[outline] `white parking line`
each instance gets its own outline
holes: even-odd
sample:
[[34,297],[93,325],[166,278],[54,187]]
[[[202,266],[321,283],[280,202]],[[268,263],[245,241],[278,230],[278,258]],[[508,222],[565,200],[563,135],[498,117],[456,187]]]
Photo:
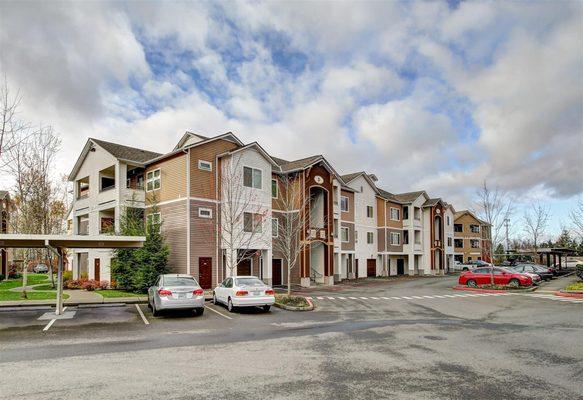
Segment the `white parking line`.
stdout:
[[[53,325],[56,320],[57,319],[52,319],[43,329],[43,331],[48,331],[52,325]],[[62,311],[63,312],[68,308],[66,307],[64,307]]]
[[149,325],[149,321],[146,318],[144,314],[138,304],[135,304],[135,306],[139,313],[145,325]]
[[205,305],[205,309],[206,308],[225,318],[230,320],[234,319],[233,318],[218,311],[210,307]]

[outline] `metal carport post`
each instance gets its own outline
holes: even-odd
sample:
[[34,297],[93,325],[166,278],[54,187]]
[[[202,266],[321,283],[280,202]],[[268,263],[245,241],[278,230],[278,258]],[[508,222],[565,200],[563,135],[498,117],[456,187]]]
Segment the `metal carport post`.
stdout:
[[17,234],[0,234],[0,248],[46,248],[56,254],[58,259],[57,288],[56,310],[55,311],[56,315],[61,315],[63,307],[63,284],[62,280],[63,276],[63,248],[78,248],[85,249],[96,248],[103,249],[126,248],[141,248],[146,239],[142,236],[136,237],[132,236],[80,235],[39,235]]

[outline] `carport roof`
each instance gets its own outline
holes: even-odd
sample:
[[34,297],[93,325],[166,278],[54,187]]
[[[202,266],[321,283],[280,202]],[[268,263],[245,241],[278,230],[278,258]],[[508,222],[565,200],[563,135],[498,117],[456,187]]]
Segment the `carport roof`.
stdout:
[[70,248],[102,248],[106,249],[115,248],[137,248],[142,247],[146,239],[141,236],[122,236],[100,235],[51,235],[17,234],[0,234],[0,248],[42,248],[48,246]]

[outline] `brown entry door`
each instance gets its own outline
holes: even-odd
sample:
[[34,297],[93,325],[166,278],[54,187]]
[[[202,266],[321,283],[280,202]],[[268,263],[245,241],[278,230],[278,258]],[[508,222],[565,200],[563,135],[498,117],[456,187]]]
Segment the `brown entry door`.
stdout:
[[100,259],[98,258],[97,257],[94,261],[94,278],[96,281],[100,281]]
[[376,259],[367,259],[367,277],[375,277],[376,275]]
[[282,260],[280,259],[273,259],[272,262],[272,285],[282,285]]
[[208,257],[199,257],[199,285],[204,289],[212,289],[212,258]]
[[251,275],[251,261],[250,259],[247,259],[240,261],[237,267],[237,275],[240,276]]

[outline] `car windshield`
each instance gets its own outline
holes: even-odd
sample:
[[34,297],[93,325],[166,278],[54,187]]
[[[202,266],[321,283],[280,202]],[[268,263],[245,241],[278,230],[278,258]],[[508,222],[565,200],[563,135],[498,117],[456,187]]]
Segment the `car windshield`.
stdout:
[[251,278],[240,278],[236,279],[236,286],[241,286],[254,287],[265,286],[265,284],[260,280],[259,279],[250,277]]
[[195,279],[191,277],[183,277],[169,276],[165,276],[163,282],[165,286],[197,286],[197,283]]

